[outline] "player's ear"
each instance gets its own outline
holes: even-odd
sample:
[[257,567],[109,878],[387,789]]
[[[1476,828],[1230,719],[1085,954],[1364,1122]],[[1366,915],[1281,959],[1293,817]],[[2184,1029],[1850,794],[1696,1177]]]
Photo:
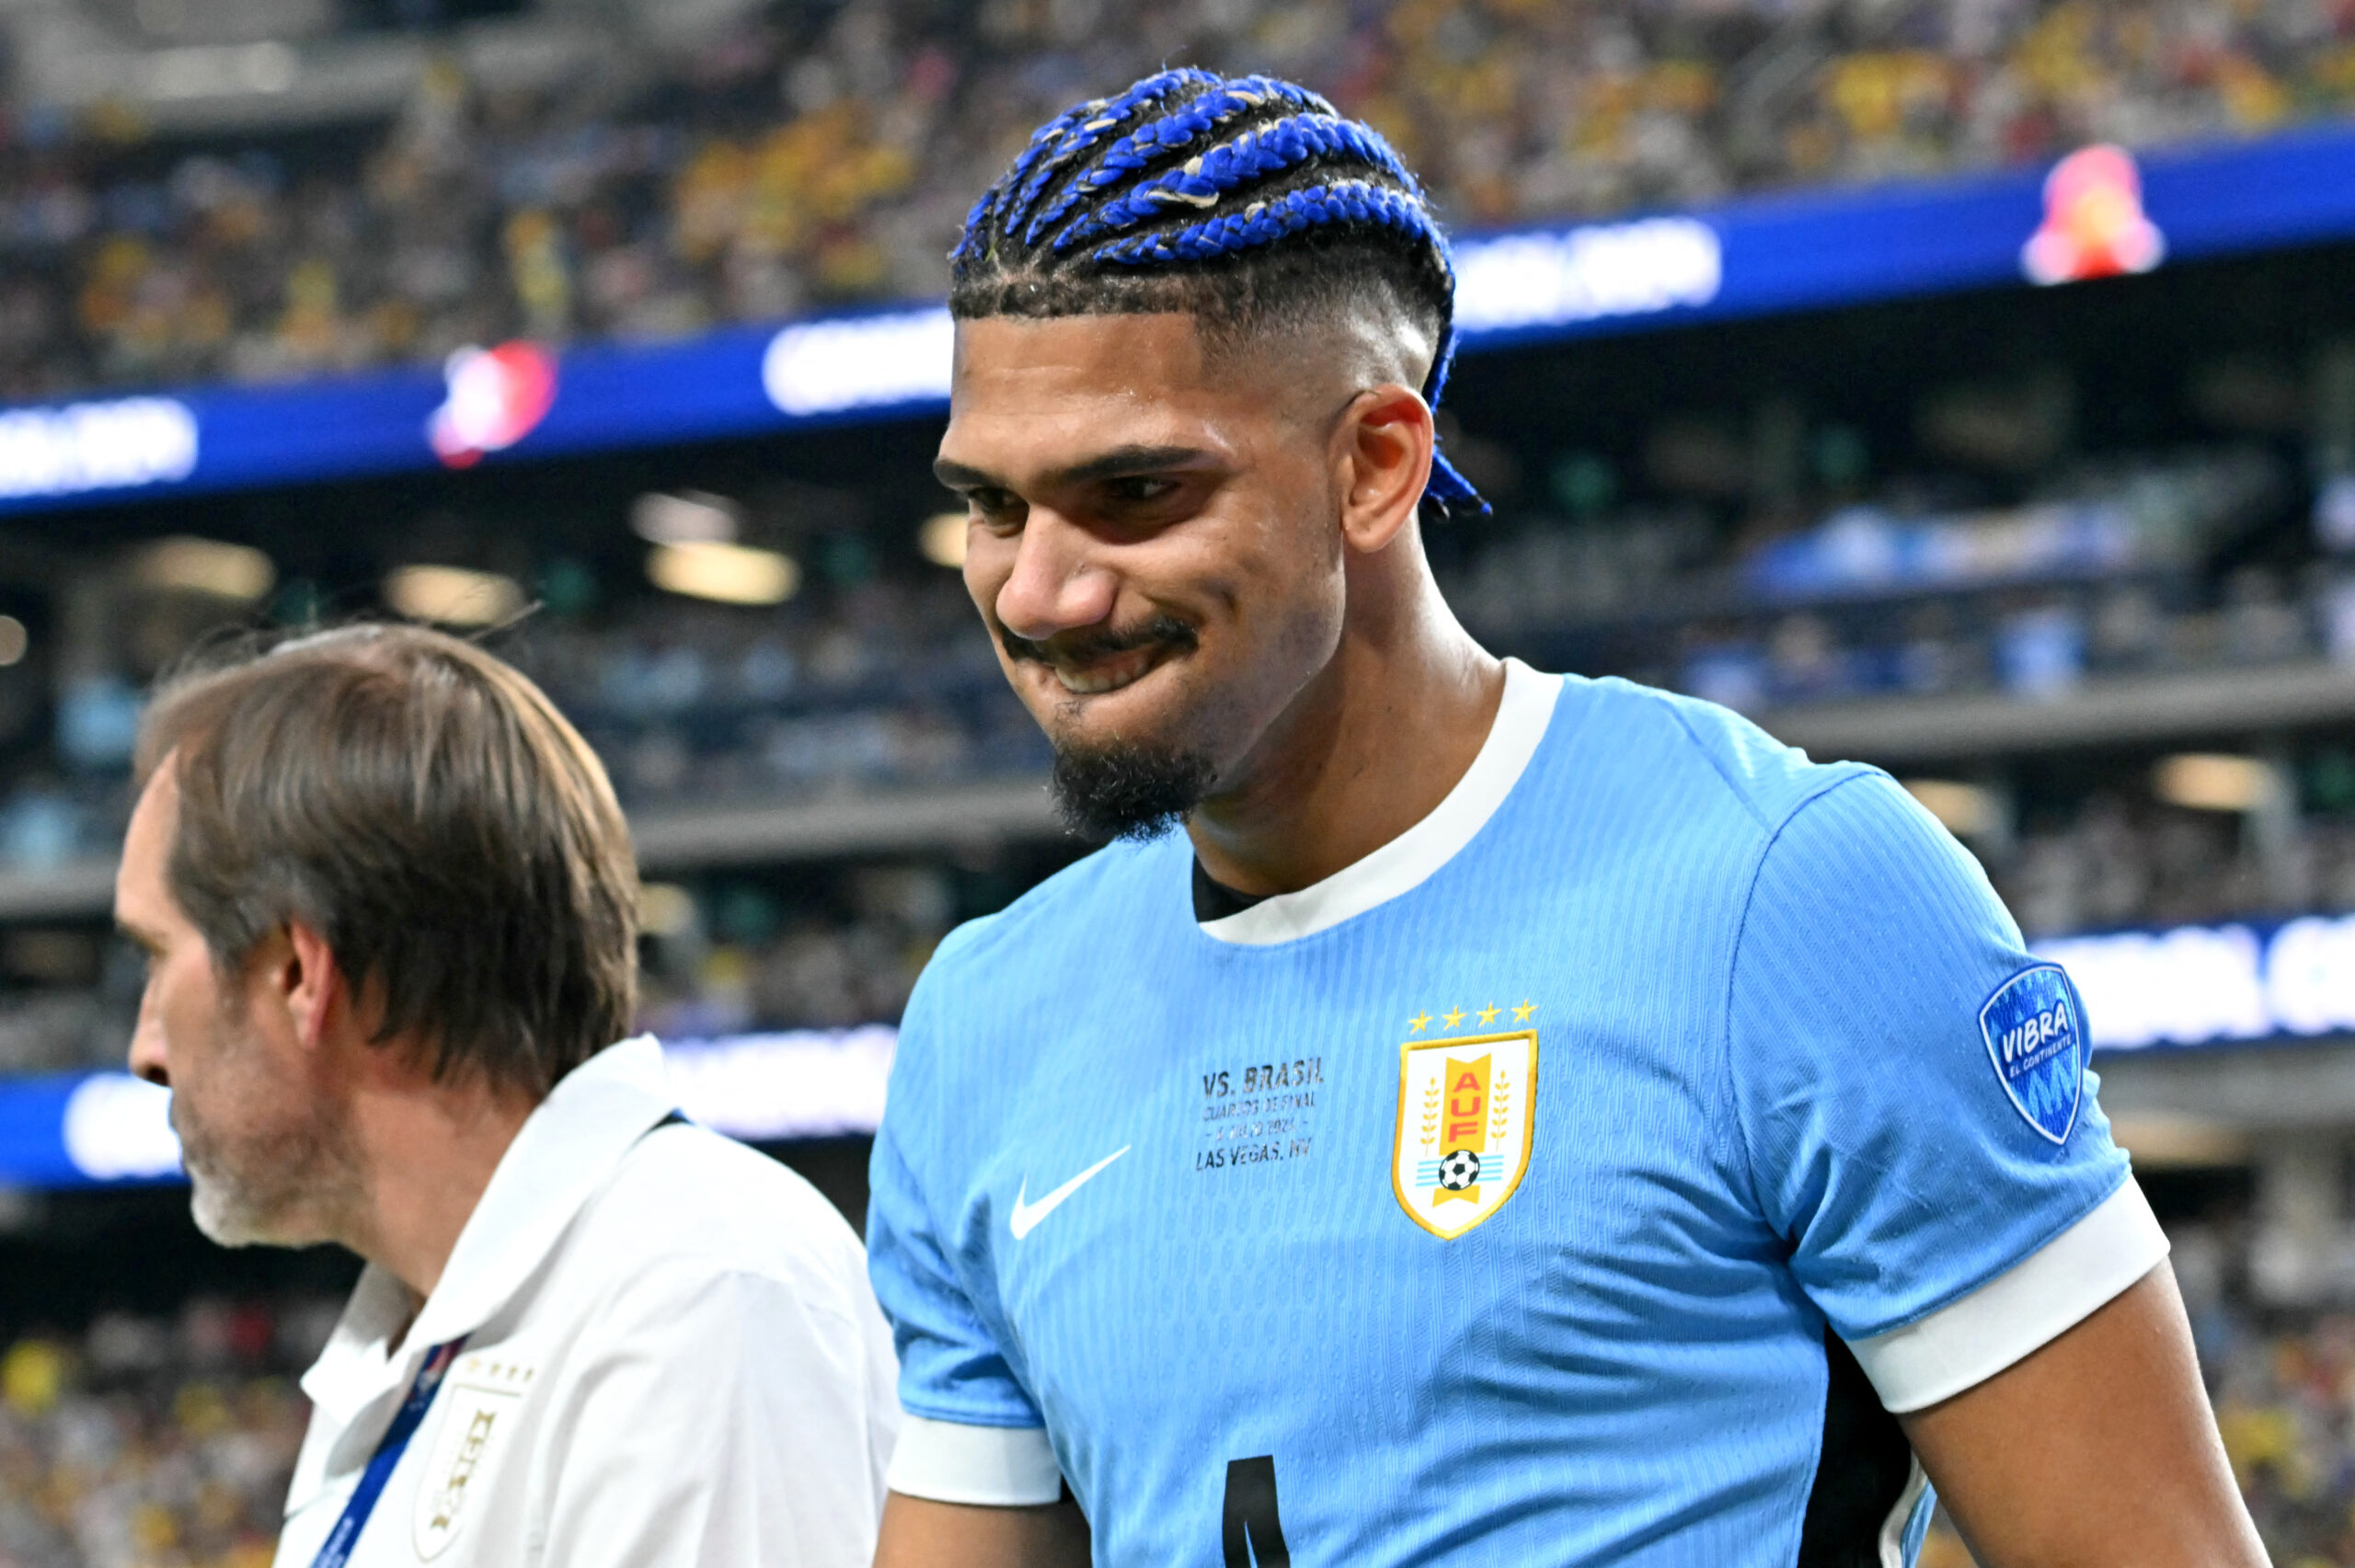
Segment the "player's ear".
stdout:
[[340,971],[324,934],[304,921],[293,920],[265,940],[264,976],[273,1000],[286,1012],[302,1046],[315,1049],[323,1040],[342,990]]
[[1385,548],[1415,516],[1430,475],[1435,439],[1430,408],[1417,391],[1394,382],[1359,394],[1341,418],[1335,433],[1342,535],[1350,548],[1369,555]]

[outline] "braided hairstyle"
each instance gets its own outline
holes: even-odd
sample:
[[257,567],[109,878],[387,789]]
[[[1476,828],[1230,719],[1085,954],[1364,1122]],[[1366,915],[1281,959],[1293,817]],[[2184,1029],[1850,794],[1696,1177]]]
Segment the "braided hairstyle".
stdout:
[[[1376,131],[1339,117],[1327,99],[1296,86],[1264,76],[1226,77],[1198,69],[1169,69],[1146,78],[1117,96],[1079,104],[1049,122],[972,209],[951,260],[950,310],[958,318],[1183,312],[1223,338],[1375,298],[1431,334],[1436,352],[1421,394],[1436,407],[1453,357],[1452,251],[1415,178]],[[1440,512],[1489,509],[1471,486],[1437,451],[1423,502]]]

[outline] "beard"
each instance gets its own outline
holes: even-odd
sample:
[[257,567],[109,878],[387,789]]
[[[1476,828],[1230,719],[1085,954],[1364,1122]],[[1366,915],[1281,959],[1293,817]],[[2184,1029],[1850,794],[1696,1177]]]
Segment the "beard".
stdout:
[[268,1072],[260,1047],[232,1016],[224,1016],[216,1042],[216,1070],[206,1097],[210,1105],[236,1105],[247,1125],[232,1131],[193,1107],[185,1094],[174,1093],[171,1116],[192,1187],[191,1213],[199,1230],[220,1246],[301,1245],[340,1237],[339,1217],[354,1211],[362,1184],[342,1118],[326,1101],[293,1104],[293,1086]]
[[[1207,754],[1167,745],[1116,740],[1100,746],[1057,745],[1051,786],[1059,817],[1073,833],[1096,841],[1155,839],[1175,828],[1206,795],[1218,776],[1216,765]],[[1054,648],[1070,658],[1086,660],[1158,645],[1180,655],[1197,647],[1197,633],[1187,624],[1165,613],[1127,631],[1070,634],[1052,640]],[[1025,638],[1000,626],[996,635],[1011,661],[1051,663],[1050,644]]]
[[1217,771],[1209,756],[1137,744],[1116,744],[1102,748],[1057,750],[1051,784],[1058,814],[1071,831],[1097,841],[1151,841],[1171,831],[1200,803],[1215,782]]

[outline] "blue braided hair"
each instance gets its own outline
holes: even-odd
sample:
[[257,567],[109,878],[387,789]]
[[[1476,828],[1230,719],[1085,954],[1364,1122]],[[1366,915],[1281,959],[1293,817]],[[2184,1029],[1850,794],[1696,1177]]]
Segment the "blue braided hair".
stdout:
[[[951,311],[959,317],[1185,311],[1229,331],[1299,318],[1304,312],[1380,290],[1390,305],[1433,334],[1435,359],[1421,393],[1435,408],[1445,387],[1454,349],[1453,253],[1418,181],[1378,132],[1342,117],[1316,93],[1263,75],[1231,77],[1183,67],[1159,72],[1116,96],[1079,104],[1048,122],[971,211],[951,259]],[[1436,451],[1423,502],[1439,514],[1489,509],[1458,470]]]

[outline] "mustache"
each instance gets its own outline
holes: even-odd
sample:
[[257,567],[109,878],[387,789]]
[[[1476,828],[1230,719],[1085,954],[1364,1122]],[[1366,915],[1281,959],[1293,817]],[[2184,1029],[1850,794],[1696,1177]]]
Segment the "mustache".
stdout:
[[1059,659],[1082,663],[1149,647],[1165,646],[1180,652],[1195,648],[1199,639],[1193,627],[1172,616],[1161,613],[1124,632],[1089,630],[1062,634],[1047,639],[1031,640],[1000,627],[998,638],[1009,659],[1052,664]]

